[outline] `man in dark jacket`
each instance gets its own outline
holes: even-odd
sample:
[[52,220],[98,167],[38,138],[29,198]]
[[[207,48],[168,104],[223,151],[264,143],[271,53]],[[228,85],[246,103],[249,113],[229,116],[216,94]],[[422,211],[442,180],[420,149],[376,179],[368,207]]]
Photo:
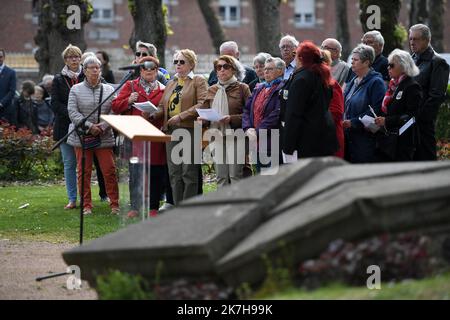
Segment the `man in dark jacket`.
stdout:
[[0,120],[5,120],[14,125],[15,120],[14,117],[17,113],[13,110],[11,110],[13,98],[14,98],[16,89],[16,72],[4,64],[5,54],[5,50],[0,48]]
[[414,160],[421,161],[437,160],[436,149],[435,126],[440,105],[444,102],[445,98],[449,74],[449,66],[443,58],[436,54],[430,44],[431,38],[431,33],[428,26],[422,24],[418,24],[411,27],[409,31],[409,41],[413,59],[419,68],[420,74],[414,78],[422,87],[423,91],[423,98],[419,110],[417,118],[417,123],[419,131],[419,141],[417,141],[417,148],[414,156]]
[[[228,41],[223,43],[220,47],[220,55],[228,55],[233,57],[239,60],[239,56],[240,54],[238,49],[238,45],[233,41]],[[246,71],[245,76],[242,82],[248,84],[257,78],[256,72],[251,68],[247,66],[244,66],[245,70]],[[217,78],[216,71],[212,70],[209,76],[208,81],[208,85],[211,86],[217,83],[218,79]]]

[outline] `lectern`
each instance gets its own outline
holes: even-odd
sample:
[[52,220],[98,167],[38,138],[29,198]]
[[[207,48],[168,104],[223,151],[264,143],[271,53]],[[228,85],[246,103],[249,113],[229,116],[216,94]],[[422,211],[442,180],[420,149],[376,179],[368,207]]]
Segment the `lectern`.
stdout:
[[[114,128],[118,133],[116,140],[116,165],[118,173],[119,187],[119,198],[121,213],[124,222],[128,221],[127,213],[132,209],[137,210],[140,216],[143,220],[147,217],[150,207],[150,203],[149,199],[151,184],[150,186],[151,152],[151,143],[163,143],[171,141],[171,135],[166,135],[144,118],[136,115],[102,115],[101,118]],[[133,177],[129,176],[133,170]],[[132,189],[133,194],[129,194]]]

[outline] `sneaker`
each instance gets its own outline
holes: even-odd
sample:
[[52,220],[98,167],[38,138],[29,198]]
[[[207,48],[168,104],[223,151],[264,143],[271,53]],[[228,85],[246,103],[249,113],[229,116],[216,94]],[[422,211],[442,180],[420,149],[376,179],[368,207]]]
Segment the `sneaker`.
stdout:
[[75,209],[76,207],[76,202],[70,202],[63,208],[66,210]]
[[117,208],[112,208],[111,210],[111,214],[114,215],[119,215],[120,213],[120,209],[116,207]]
[[138,211],[134,210],[132,210],[128,212],[127,215],[128,218],[137,218],[139,215]]
[[163,204],[159,209],[159,211],[163,211],[168,210],[174,207],[174,205],[166,202],[166,203]]
[[83,215],[91,215],[92,213],[92,209],[90,208],[84,208],[83,211]]
[[156,217],[158,214],[158,210],[154,209],[152,210],[150,210],[148,214],[148,217]]
[[102,202],[106,202],[110,203],[110,201],[109,197],[105,196],[107,197],[101,197],[100,201]]

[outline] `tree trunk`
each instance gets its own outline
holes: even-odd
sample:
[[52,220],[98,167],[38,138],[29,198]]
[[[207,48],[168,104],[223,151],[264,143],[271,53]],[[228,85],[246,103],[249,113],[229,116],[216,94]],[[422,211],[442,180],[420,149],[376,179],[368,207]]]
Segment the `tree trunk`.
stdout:
[[158,51],[158,57],[162,66],[165,66],[165,47],[167,36],[166,27],[162,9],[162,0],[129,0],[129,7],[134,23],[134,29],[129,41],[132,50],[134,50],[136,42],[140,40],[141,41],[151,43],[155,45]]
[[428,1],[420,0],[411,0],[410,17],[410,26],[420,23],[427,23],[428,19]]
[[[367,8],[372,5],[378,6],[381,10],[380,14],[381,28],[376,30],[381,32],[385,40],[384,53],[387,55],[396,48],[403,48],[403,43],[406,39],[406,35],[403,27],[400,26],[398,21],[401,5],[401,0],[384,1],[380,0],[360,0],[360,19],[364,33],[370,30],[367,25],[368,19],[373,17],[373,13],[367,13]],[[403,32],[399,32],[403,28]]]
[[445,15],[445,0],[429,0],[430,9],[431,7],[434,10],[430,10],[429,19],[429,25],[432,34],[431,41],[434,50],[441,53],[445,51],[443,37],[444,39],[444,25],[443,18]]
[[216,13],[211,6],[211,0],[197,0],[199,6],[205,21],[207,25],[209,34],[216,52],[218,55],[220,52],[220,45],[226,41],[225,34],[221,25],[218,17]]
[[347,6],[347,0],[337,0],[335,1],[337,20],[336,18],[337,23],[336,28],[337,40],[341,43],[342,47],[342,57],[345,61],[351,52],[352,48],[350,46],[350,36],[348,23]]
[[[40,12],[39,17],[39,26],[37,34],[34,38],[35,43],[39,47],[35,54],[35,58],[39,64],[39,74],[41,78],[45,73],[54,74],[60,72],[64,64],[61,54],[66,47],[70,44],[77,46],[83,51],[87,48],[84,39],[84,24],[89,21],[92,11],[92,6],[89,1],[83,0],[38,0],[37,4]],[[72,21],[73,12],[67,13],[67,8],[72,5],[77,5],[80,9],[80,26],[72,29],[72,25],[68,24],[68,20]],[[70,25],[71,29],[67,28]]]
[[256,46],[258,52],[265,52],[278,57],[280,54],[278,46],[281,37],[280,24],[280,0],[253,0],[253,13],[255,24]]

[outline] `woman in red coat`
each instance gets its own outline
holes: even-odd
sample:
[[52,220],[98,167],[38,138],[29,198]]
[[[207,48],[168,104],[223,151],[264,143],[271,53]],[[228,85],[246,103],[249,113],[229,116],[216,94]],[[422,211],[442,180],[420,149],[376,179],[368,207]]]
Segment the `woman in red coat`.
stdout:
[[[342,122],[343,118],[344,108],[344,98],[342,89],[338,82],[334,80],[333,91],[333,95],[329,106],[329,110],[333,118],[335,124],[336,130],[336,135],[338,142],[339,147],[334,156],[344,159],[344,134]],[[330,67],[332,62],[330,51],[327,50],[321,50],[325,61]]]
[[[145,142],[138,141],[132,143],[132,157],[136,157],[139,159],[138,163],[130,163],[129,168],[130,175],[129,184],[131,207],[131,211],[128,212],[128,217],[137,217],[142,209],[143,202],[150,204],[150,209],[149,216],[156,216],[159,206],[159,202],[166,186],[167,168],[165,143],[151,143],[150,152],[150,161],[143,163],[145,147]],[[112,110],[117,114],[135,115],[143,117],[153,124],[156,128],[160,129],[163,123],[163,119],[154,119],[149,113],[141,111],[134,106],[134,102],[144,102],[149,101],[157,107],[164,93],[165,86],[156,80],[158,75],[159,60],[153,57],[147,56],[141,59],[138,63],[151,62],[150,68],[146,68],[142,67],[140,71],[140,77],[126,83],[118,95],[112,102]],[[145,171],[146,175],[150,170],[150,192],[148,192],[148,181],[142,181],[141,177]],[[143,196],[144,191],[146,196]]]

